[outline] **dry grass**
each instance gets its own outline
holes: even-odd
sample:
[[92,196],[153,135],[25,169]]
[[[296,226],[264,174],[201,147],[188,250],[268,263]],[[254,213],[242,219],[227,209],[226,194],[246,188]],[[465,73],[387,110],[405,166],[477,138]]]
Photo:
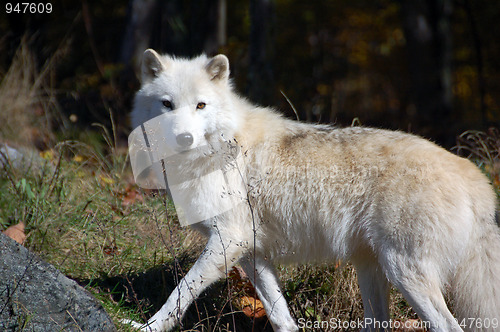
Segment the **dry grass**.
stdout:
[[54,143],[53,123],[63,124],[64,120],[57,103],[55,91],[52,87],[55,62],[65,53],[63,48],[55,54],[38,70],[35,57],[29,48],[27,38],[23,38],[16,52],[8,71],[0,77],[0,142],[13,142],[23,145],[33,145],[42,150]]
[[468,131],[462,134],[458,139],[456,149],[458,154],[474,161],[485,173],[490,179],[496,191],[499,198],[500,198],[500,135],[499,128],[492,128],[485,132],[479,131]]

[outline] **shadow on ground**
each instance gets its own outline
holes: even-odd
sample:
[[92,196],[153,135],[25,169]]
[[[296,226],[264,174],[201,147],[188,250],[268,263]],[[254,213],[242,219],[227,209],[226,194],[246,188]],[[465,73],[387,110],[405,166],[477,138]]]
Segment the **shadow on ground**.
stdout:
[[[182,277],[187,271],[186,266],[191,266],[194,262],[194,258],[185,256],[178,259],[177,263],[173,262],[136,274],[130,274],[113,277],[106,277],[96,280],[83,280],[78,282],[84,286],[91,284],[93,287],[97,287],[110,294],[116,302],[123,302],[123,306],[135,309],[139,308],[144,322],[159,310]],[[232,279],[227,279],[215,283],[207,290],[191,305],[182,321],[181,331],[258,331],[273,332],[272,328],[266,317],[254,319],[248,317],[239,310],[234,304],[243,291],[232,285]]]

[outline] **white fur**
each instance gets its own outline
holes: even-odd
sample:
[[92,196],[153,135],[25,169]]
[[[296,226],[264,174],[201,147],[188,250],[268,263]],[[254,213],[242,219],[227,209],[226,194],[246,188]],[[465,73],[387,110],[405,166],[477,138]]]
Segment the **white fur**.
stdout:
[[[272,263],[332,262],[339,259],[349,260],[356,266],[366,317],[384,321],[389,320],[388,289],[390,282],[400,291],[423,321],[432,322],[431,331],[462,331],[444,301],[443,291],[451,287],[457,319],[500,319],[500,233],[494,221],[496,198],[487,178],[469,161],[458,157],[424,139],[404,133],[358,127],[341,129],[305,124],[285,119],[269,109],[256,107],[236,95],[231,88],[227,59],[223,55],[210,59],[204,56],[189,60],[158,55],[149,49],[145,55],[142,89],[137,93],[132,118],[134,127],[166,111],[178,120],[169,135],[188,130],[195,137],[193,145],[229,142],[238,146],[244,158],[243,175],[247,184],[249,204],[240,204],[229,212],[193,225],[208,238],[205,250],[162,307],[142,330],[166,331],[178,324],[190,303],[210,284],[225,276],[230,267],[239,262],[253,282],[275,331],[297,331],[298,327],[290,314]],[[193,153],[190,160],[183,165],[182,170],[201,175],[212,160],[210,156]],[[194,182],[198,195],[192,199],[209,202],[214,189]],[[207,108],[180,115],[180,108],[205,102]],[[162,108],[161,99],[169,98],[175,105],[173,111]],[[475,325],[465,330],[479,330]]]

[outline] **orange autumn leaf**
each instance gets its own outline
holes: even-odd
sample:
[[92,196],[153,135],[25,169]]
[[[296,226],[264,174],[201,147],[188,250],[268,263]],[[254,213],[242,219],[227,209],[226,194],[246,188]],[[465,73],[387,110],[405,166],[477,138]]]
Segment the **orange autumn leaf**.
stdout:
[[9,227],[5,230],[3,232],[5,235],[11,238],[17,242],[22,245],[26,239],[26,235],[24,231],[25,230],[25,226],[23,222],[21,222],[17,224]]
[[239,305],[242,309],[243,313],[248,317],[253,318],[260,318],[265,316],[266,314],[265,310],[261,301],[260,300],[253,297],[247,296],[242,296],[239,300]]
[[138,190],[134,189],[130,186],[128,186],[125,191],[126,192],[121,195],[122,197],[122,201],[121,203],[122,207],[126,207],[136,203],[137,202],[141,202],[145,201],[143,196]]

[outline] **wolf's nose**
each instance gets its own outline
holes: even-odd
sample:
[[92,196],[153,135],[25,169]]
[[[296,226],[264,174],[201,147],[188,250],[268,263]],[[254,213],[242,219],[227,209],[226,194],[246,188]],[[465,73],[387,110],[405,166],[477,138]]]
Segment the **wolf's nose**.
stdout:
[[193,142],[193,138],[192,134],[188,133],[187,131],[176,136],[176,140],[180,147],[189,147]]

